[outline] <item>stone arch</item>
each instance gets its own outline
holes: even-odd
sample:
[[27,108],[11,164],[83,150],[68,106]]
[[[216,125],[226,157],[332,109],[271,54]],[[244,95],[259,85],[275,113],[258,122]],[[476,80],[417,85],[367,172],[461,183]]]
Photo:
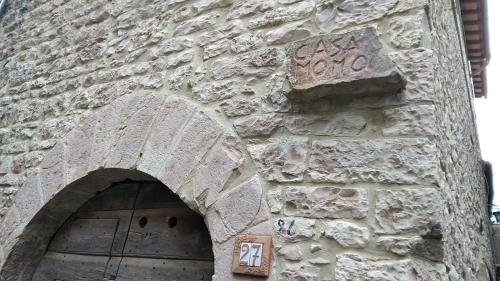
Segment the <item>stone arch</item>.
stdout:
[[[231,273],[232,252],[235,235],[242,232],[265,235],[271,235],[272,228],[267,207],[263,200],[261,182],[248,162],[236,138],[217,121],[195,105],[182,98],[149,93],[138,93],[125,96],[111,103],[83,121],[48,152],[37,169],[31,173],[17,194],[12,205],[0,227],[0,260],[2,280],[30,280],[32,275],[52,236],[68,217],[97,192],[107,187],[112,183],[126,179],[140,180],[153,179],[160,181],[174,192],[190,207],[204,216],[213,243],[215,271],[214,280],[251,280],[255,278],[235,276]],[[276,277],[273,269],[270,280]],[[236,170],[243,171],[238,177]]]

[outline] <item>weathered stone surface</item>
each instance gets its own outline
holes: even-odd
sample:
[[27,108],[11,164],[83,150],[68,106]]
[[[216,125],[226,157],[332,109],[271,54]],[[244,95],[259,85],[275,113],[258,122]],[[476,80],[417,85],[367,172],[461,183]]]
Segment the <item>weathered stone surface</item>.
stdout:
[[303,139],[279,140],[264,144],[248,145],[247,148],[251,156],[255,161],[260,174],[268,181],[287,182],[298,182],[303,180],[303,176],[306,169],[307,142]]
[[376,196],[375,217],[375,221],[373,226],[376,233],[385,234],[395,234],[413,232],[423,235],[429,235],[434,232],[440,231],[440,219],[438,215],[440,210],[438,203],[440,200],[440,196],[437,190],[430,188],[420,188],[418,189],[406,189],[394,191],[392,190],[378,190]]
[[229,19],[241,18],[246,16],[253,15],[257,13],[263,12],[272,8],[272,2],[265,0],[247,0],[245,1],[240,1],[233,6],[227,17]]
[[320,0],[317,4],[316,17],[319,27],[326,32],[331,32],[332,30],[341,28],[349,25],[358,24],[381,18],[386,15],[395,12],[399,12],[419,6],[422,6],[428,1],[424,0],[406,0],[402,1],[394,0],[372,0],[366,1],[344,0],[333,2],[326,0]]
[[193,87],[193,91],[194,97],[204,103],[215,102],[213,101],[218,101],[230,98],[234,96],[240,92],[240,81],[231,80],[229,81],[220,81],[207,83],[203,83]]
[[221,28],[213,31],[209,31],[202,34],[198,37],[198,44],[201,46],[205,46],[214,43],[223,39],[227,39],[235,37],[241,34],[243,30],[241,21],[232,22]]
[[272,10],[258,15],[251,18],[248,25],[248,28],[255,29],[271,25],[276,25],[293,21],[299,20],[307,17],[313,12],[314,8],[314,2],[309,0],[305,0],[300,3],[286,7],[276,8]]
[[297,217],[283,217],[285,218],[276,219],[274,222],[274,230],[278,235],[279,237],[284,239],[290,242],[295,242],[308,240],[314,237],[317,233],[316,226],[316,220],[312,219],[308,219]]
[[314,116],[302,115],[290,116],[285,119],[285,126],[291,133],[296,134],[330,135],[343,136],[355,136],[360,134],[367,126],[367,122],[363,116],[355,113],[341,113],[334,116]]
[[283,246],[280,250],[279,248],[278,254],[282,256],[286,259],[292,261],[300,261],[304,258],[304,254],[298,246],[294,244],[290,245]]
[[331,263],[329,259],[324,258],[320,257],[316,258],[315,258],[308,260],[308,262],[314,265],[320,265],[318,266],[330,264]]
[[391,43],[395,46],[399,48],[409,48],[422,46],[421,45],[424,35],[424,24],[423,22],[424,18],[423,14],[416,14],[418,15],[396,17],[390,20],[389,25],[389,29],[388,33],[390,36]]
[[[304,90],[319,86],[329,85],[328,91],[319,91],[309,92],[308,95],[321,96],[333,92],[337,94],[342,93],[351,94],[377,92],[390,93],[395,93],[403,87],[403,81],[398,73],[395,65],[382,51],[382,46],[373,28],[366,28],[339,35],[338,34],[308,39],[304,41],[291,43],[287,47],[288,78],[293,88],[299,90]],[[304,97],[304,92],[291,92],[295,98]]]
[[222,40],[212,44],[206,45],[203,49],[203,59],[206,60],[220,55],[223,54],[229,50],[229,46],[230,42],[227,40]]
[[437,153],[435,145],[428,140],[423,138],[417,139],[349,140],[338,140],[314,141],[309,164],[309,173],[315,182],[339,182],[343,183],[358,182],[403,183],[435,183],[437,179]]
[[220,104],[222,110],[225,115],[229,117],[243,116],[248,115],[252,113],[257,110],[258,104],[255,100],[243,99],[239,98],[241,99],[234,99],[226,101]]
[[3,175],[11,172],[12,162],[12,156],[1,156],[0,159],[0,175]]
[[283,208],[283,199],[282,190],[281,188],[276,190],[270,191],[267,194],[267,202],[271,213],[280,213],[282,208]]
[[264,36],[260,33],[254,34],[256,33],[253,33],[249,34],[245,34],[232,39],[232,42],[230,47],[232,51],[236,53],[240,53],[257,49],[264,46]]
[[419,236],[404,237],[400,236],[381,236],[377,241],[377,246],[381,247],[388,251],[401,256],[412,254],[418,255],[433,261],[443,261],[444,254],[442,241],[437,239],[426,239]]
[[407,260],[392,260],[384,258],[371,258],[353,254],[342,254],[337,256],[337,262],[335,272],[336,280],[340,281],[363,280],[410,280],[423,281],[430,280],[443,281],[448,280],[445,266],[441,264],[432,264],[415,260],[405,259]]
[[383,114],[385,119],[386,125],[384,126],[383,133],[386,136],[423,135],[437,135],[437,122],[435,114],[436,110],[435,105],[415,105],[413,106],[407,106],[383,110]]
[[283,119],[281,115],[275,114],[264,114],[262,115],[253,115],[235,120],[234,125],[236,131],[240,136],[245,138],[247,137],[268,136],[275,132],[276,129],[282,125]]
[[285,193],[285,214],[287,215],[314,218],[362,218],[366,217],[368,210],[368,195],[367,190],[347,188],[325,187],[289,187]]
[[218,199],[219,194],[223,189],[225,185],[235,170],[240,167],[243,161],[243,154],[237,139],[233,137],[227,137],[218,143],[210,152],[205,161],[200,166],[195,174],[194,195],[198,203],[208,208],[211,205]]
[[281,273],[279,281],[319,281],[320,275],[320,270],[318,267],[303,265],[292,265],[283,270]]
[[179,52],[184,50],[193,46],[193,42],[191,39],[183,37],[173,37],[175,38],[167,39],[165,40],[156,47],[155,48],[151,48],[150,52],[152,58],[156,58],[170,54],[175,52]]
[[333,238],[342,246],[348,248],[363,248],[367,246],[369,241],[370,233],[369,228],[362,226],[350,222],[344,221],[340,221],[336,220],[331,222],[327,223],[324,235],[329,238]]
[[180,90],[193,72],[193,68],[192,65],[185,65],[187,66],[182,66],[175,69],[173,73],[168,77],[168,85],[169,89]]
[[248,181],[243,183],[224,196],[216,203],[215,208],[220,216],[225,227],[228,232],[233,234],[233,235],[241,231],[251,223],[255,218],[260,208],[262,195],[262,188],[257,177],[254,177]]
[[220,16],[220,14],[214,12],[212,13],[205,14],[193,19],[186,21],[182,23],[175,29],[174,34],[175,35],[185,35],[198,31],[206,29],[212,26],[216,23],[216,21]]
[[46,155],[44,159],[40,165],[40,178],[41,188],[43,196],[45,202],[49,200],[54,196],[65,186],[66,182],[65,157],[65,147],[63,143],[59,143]]
[[267,32],[265,36],[267,45],[270,45],[287,44],[287,43],[306,38],[311,34],[311,27],[309,21],[305,23],[298,23],[290,24],[283,26],[271,31]]
[[265,77],[269,75],[273,72],[273,67],[281,65],[283,62],[283,57],[281,52],[276,48],[270,48],[243,54],[237,57],[223,58],[215,60],[212,65],[211,70],[211,77],[216,80],[220,80],[232,77],[245,76]]
[[391,59],[396,63],[398,68],[401,72],[406,82],[405,88],[403,92],[403,97],[404,101],[435,101],[433,67],[434,69],[433,53],[432,51],[424,48],[416,48],[418,49],[413,49],[390,54]]
[[198,111],[193,117],[182,133],[175,147],[171,152],[168,159],[164,164],[163,174],[158,178],[174,192],[188,179],[191,172],[214,143],[222,132],[220,126],[206,114]]

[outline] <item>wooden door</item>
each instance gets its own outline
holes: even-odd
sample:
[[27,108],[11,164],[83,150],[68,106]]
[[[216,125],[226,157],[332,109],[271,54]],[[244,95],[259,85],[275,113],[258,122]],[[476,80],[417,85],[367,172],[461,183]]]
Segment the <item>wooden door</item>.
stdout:
[[113,185],[90,200],[61,227],[54,236],[45,255],[33,276],[33,281],[99,281],[103,280],[128,281],[167,281],[180,280],[200,281],[211,280],[213,273],[213,257],[211,240],[202,217],[187,207],[180,199],[161,183],[153,182],[127,182]]

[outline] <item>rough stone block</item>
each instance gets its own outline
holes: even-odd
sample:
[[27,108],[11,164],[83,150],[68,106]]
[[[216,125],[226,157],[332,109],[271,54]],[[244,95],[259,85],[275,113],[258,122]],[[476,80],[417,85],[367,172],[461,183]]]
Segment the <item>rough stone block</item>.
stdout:
[[49,201],[52,197],[56,195],[66,184],[66,172],[64,162],[65,164],[65,145],[61,142],[54,147],[44,158],[44,159],[40,165],[40,176],[41,188],[45,202]]
[[268,136],[272,134],[276,129],[282,125],[283,119],[281,115],[277,114],[265,114],[259,115],[255,114],[250,116],[238,119],[234,121],[234,126],[237,132],[240,136],[245,138],[250,137],[264,136]]
[[282,192],[283,194],[282,188],[279,188],[279,189],[267,192],[267,203],[269,207],[270,212],[273,213],[280,213],[283,207],[283,197]]
[[170,151],[168,159],[164,164],[163,173],[159,178],[166,185],[175,192],[184,184],[193,170],[221,134],[222,130],[218,124],[206,114],[202,112],[197,112],[186,126],[172,151]]
[[291,265],[286,268],[281,272],[280,276],[279,281],[320,281],[320,271],[319,267],[304,265]]
[[399,48],[408,48],[417,47],[421,46],[422,41],[424,37],[424,18],[425,18],[423,13],[418,13],[420,14],[408,16],[408,15],[397,17],[392,18],[389,23],[389,30],[386,32],[389,34],[391,43],[395,46]]
[[130,100],[127,109],[129,113],[125,120],[122,120],[122,124],[127,124],[118,132],[119,136],[109,151],[109,157],[106,162],[106,166],[112,168],[119,168],[130,169],[135,167],[146,138],[148,135],[150,126],[151,126],[157,113],[161,107],[165,98],[163,95],[157,94],[152,94],[148,95],[142,95]]
[[368,210],[368,193],[366,190],[349,188],[323,187],[289,187],[285,193],[285,214],[287,215],[314,218],[362,218],[366,217]]
[[342,254],[337,256],[337,260],[335,272],[336,281],[367,280],[410,280],[423,281],[430,280],[443,281],[448,280],[446,273],[446,267],[442,264],[433,264],[421,261],[408,259],[402,260],[392,260],[385,258],[378,258],[366,257],[354,254]]
[[233,235],[241,231],[253,222],[260,209],[260,207],[262,200],[262,189],[258,177],[254,177],[248,181],[243,183],[234,189],[230,191],[224,196],[217,201],[215,207],[227,231]]
[[274,231],[279,235],[277,236],[281,238],[288,242],[293,242],[304,241],[312,239],[318,234],[319,237],[319,232],[316,228],[316,220],[312,219],[308,219],[297,217],[285,217],[283,218],[275,219],[274,224]]
[[208,103],[221,100],[228,99],[234,96],[240,92],[240,82],[235,80],[228,81],[220,81],[207,83],[203,83],[195,86],[192,90],[194,97],[198,100],[204,103]]
[[215,145],[212,149],[204,162],[199,167],[195,175],[194,191],[194,195],[197,202],[205,207],[208,207],[214,203],[218,198],[219,194],[223,189],[225,185],[233,173],[243,162],[243,154],[237,139],[233,137],[226,137]]
[[437,135],[437,122],[435,113],[436,109],[434,105],[412,105],[414,106],[409,106],[387,109],[383,111],[383,113],[385,120],[385,125],[383,129],[383,135],[388,136],[396,136],[415,135],[419,136],[426,135]]
[[244,99],[233,99],[231,100],[222,102],[220,105],[222,111],[226,116],[230,117],[243,116],[248,115],[256,111],[258,107],[258,103],[254,100]]
[[437,152],[436,146],[427,139],[419,138],[415,139],[334,140],[318,141],[313,142],[309,166],[309,174],[315,182],[336,182],[341,183],[364,182],[411,184],[419,183],[432,184],[437,182],[438,161],[436,156]]
[[159,163],[164,163],[167,159],[175,137],[186,123],[191,117],[194,111],[194,107],[185,100],[177,98],[167,98],[163,106],[159,109],[158,116],[152,125],[151,129],[151,133],[145,144],[140,163],[138,166],[139,170],[148,173],[153,176],[156,177],[160,176],[164,167]]
[[329,238],[333,238],[342,246],[346,248],[363,248],[367,246],[369,241],[370,236],[370,232],[368,228],[363,226],[358,225],[350,222],[344,221],[338,221],[337,220],[327,223],[324,235]]
[[247,148],[251,156],[255,161],[260,174],[268,181],[287,182],[298,182],[303,180],[303,176],[306,169],[307,143],[305,139],[291,139],[287,140],[280,140],[264,144],[248,145]]
[[390,190],[378,190],[376,195],[375,216],[375,221],[373,226],[376,233],[382,234],[417,233],[423,235],[430,235],[438,237],[441,235],[440,224],[441,224],[439,215],[440,211],[439,203],[441,197],[438,191],[432,188],[420,188],[416,189]]
[[304,258],[304,254],[298,245],[294,244],[290,244],[292,245],[286,245],[279,249],[278,254],[282,256],[287,260],[294,261],[300,261]]
[[339,94],[366,94],[382,92],[386,94],[397,93],[404,85],[403,81],[398,72],[395,64],[383,52],[381,44],[374,28],[367,28],[340,34],[311,38],[304,41],[291,43],[287,47],[287,69],[290,82],[294,90],[305,90],[320,86],[328,86],[328,90],[322,91],[293,91],[288,94],[295,98],[302,98],[324,96],[332,93]]
[[248,28],[255,29],[265,27],[271,25],[276,25],[280,24],[299,20],[307,17],[313,13],[315,6],[313,1],[307,0],[287,7],[281,7],[273,9],[264,13],[259,14],[253,17],[249,21]]
[[333,116],[320,116],[298,115],[287,116],[285,119],[284,125],[291,133],[296,134],[330,135],[341,136],[355,136],[360,134],[367,127],[367,122],[364,116],[356,113],[340,113]]

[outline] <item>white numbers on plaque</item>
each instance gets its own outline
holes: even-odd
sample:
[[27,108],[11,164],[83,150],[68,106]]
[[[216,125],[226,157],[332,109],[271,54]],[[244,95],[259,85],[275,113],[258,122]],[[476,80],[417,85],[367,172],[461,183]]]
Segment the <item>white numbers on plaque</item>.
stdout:
[[240,251],[240,265],[248,266],[253,267],[260,267],[262,263],[263,244],[259,243],[250,243],[244,242],[241,244]]

